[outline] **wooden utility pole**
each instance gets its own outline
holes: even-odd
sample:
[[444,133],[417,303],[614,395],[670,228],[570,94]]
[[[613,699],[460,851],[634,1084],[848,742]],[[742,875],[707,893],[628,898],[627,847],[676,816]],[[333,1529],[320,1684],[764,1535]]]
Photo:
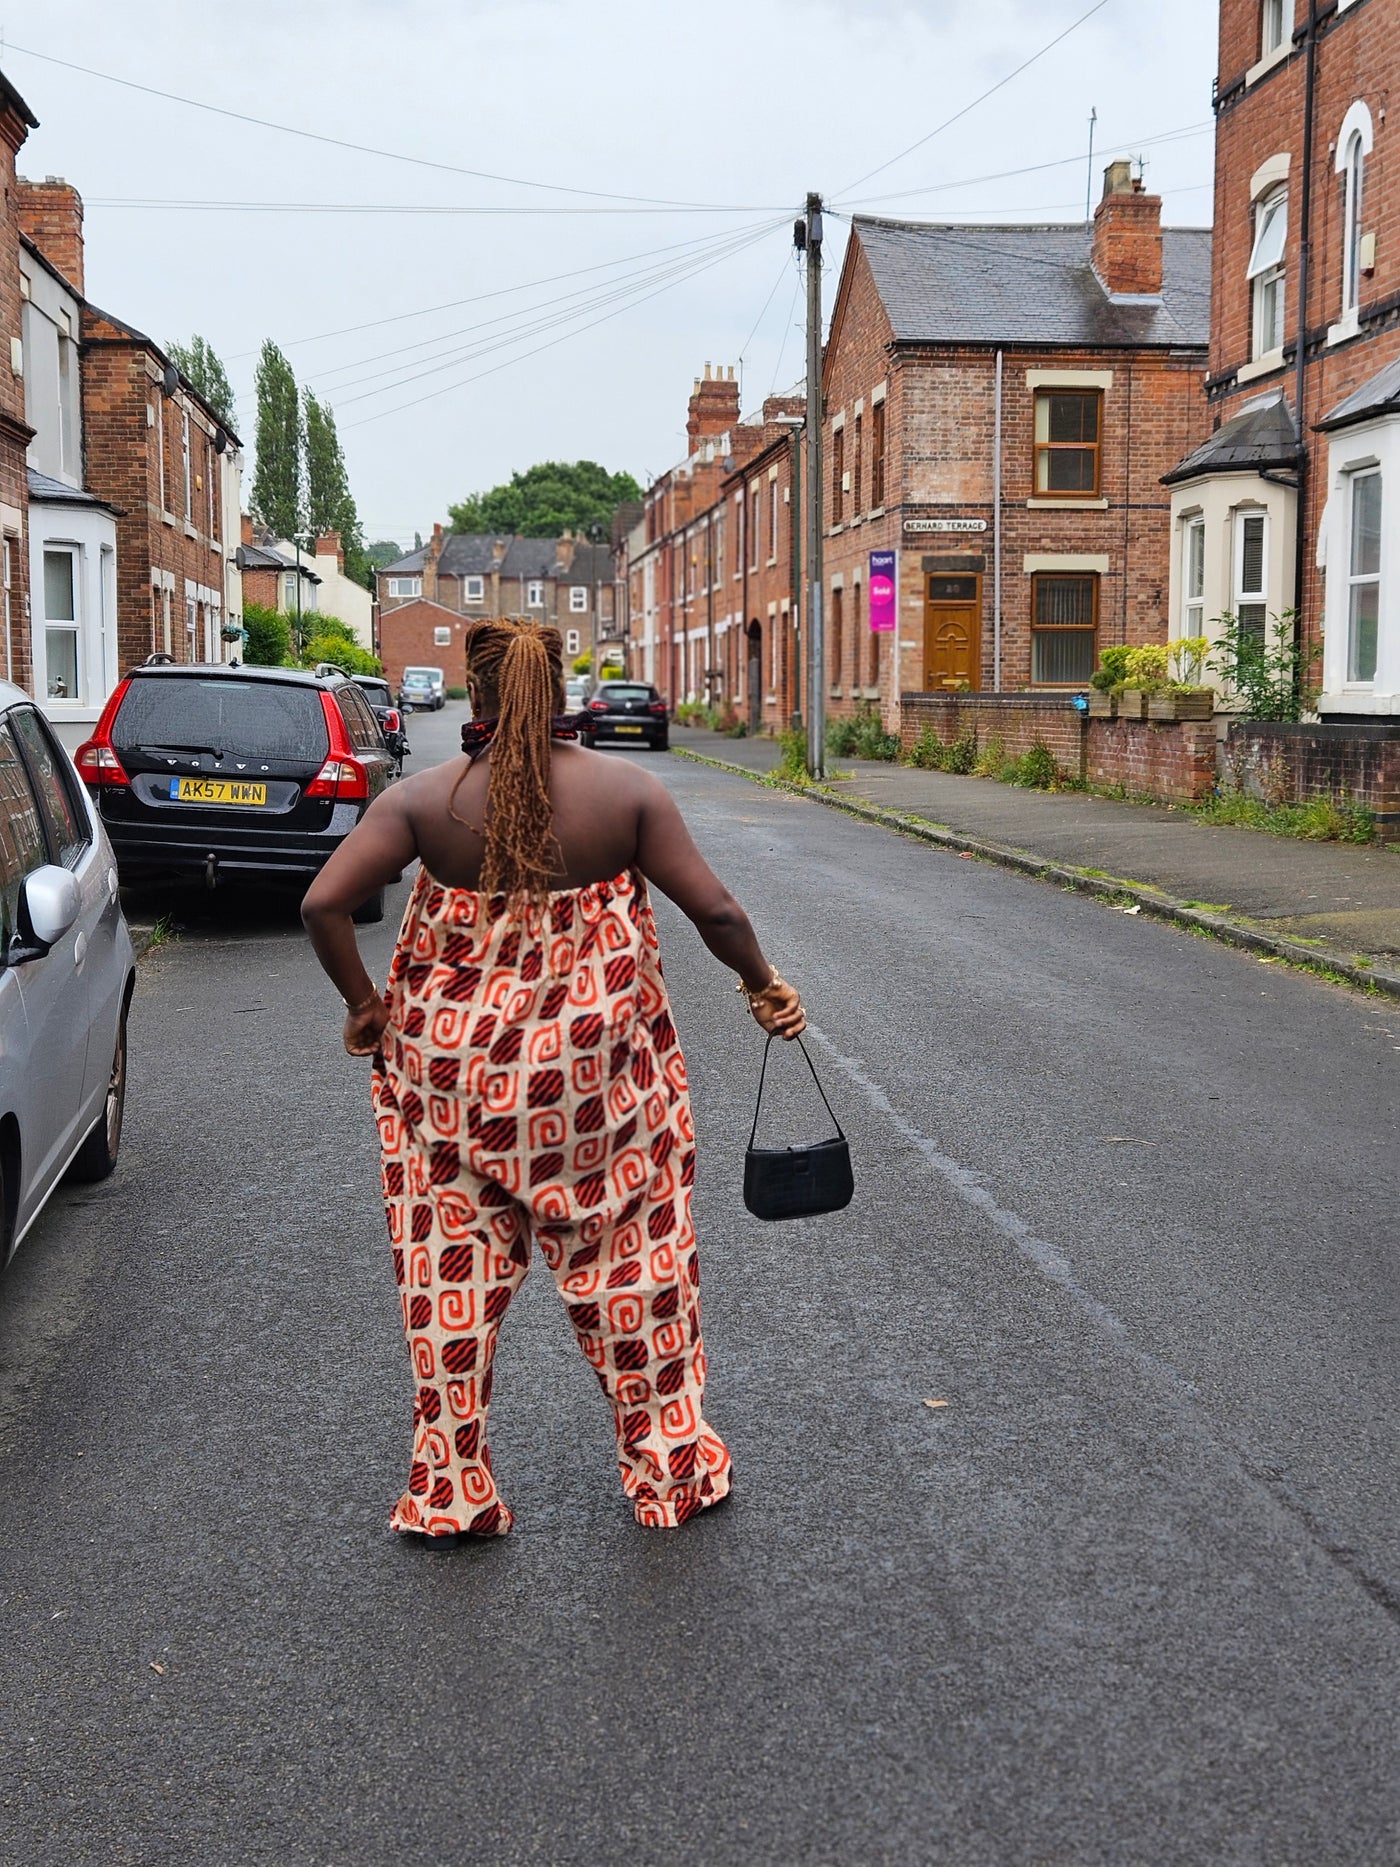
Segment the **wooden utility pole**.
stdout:
[[822,526],[822,197],[817,193],[808,193],[805,216],[795,227],[796,245],[805,252],[807,270],[806,498],[807,539],[806,665],[808,699],[807,722],[808,769],[814,779],[824,779],[826,730]]

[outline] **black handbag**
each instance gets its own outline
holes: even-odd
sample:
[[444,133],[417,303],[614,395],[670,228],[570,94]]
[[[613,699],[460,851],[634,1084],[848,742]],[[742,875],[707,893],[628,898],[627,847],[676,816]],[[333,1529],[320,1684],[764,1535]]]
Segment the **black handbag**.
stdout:
[[744,1202],[749,1211],[762,1220],[772,1220],[816,1215],[845,1209],[853,1197],[854,1183],[848,1142],[830,1107],[809,1054],[798,1038],[816,1087],[838,1133],[833,1138],[812,1144],[782,1148],[762,1148],[755,1145],[769,1051],[776,1034],[770,1034],[765,1045],[753,1126],[745,1157]]

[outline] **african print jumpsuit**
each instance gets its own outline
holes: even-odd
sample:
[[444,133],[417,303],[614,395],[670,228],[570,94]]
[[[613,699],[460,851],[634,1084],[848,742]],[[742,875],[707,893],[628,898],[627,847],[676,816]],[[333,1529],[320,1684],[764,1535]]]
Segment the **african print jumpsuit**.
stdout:
[[373,1075],[386,1212],[416,1390],[414,1445],[408,1487],[389,1519],[394,1529],[424,1533],[505,1534],[513,1517],[496,1490],[486,1432],[496,1338],[510,1300],[525,1277],[533,1237],[554,1274],[579,1341],[614,1408],[621,1480],[640,1524],[676,1526],[729,1492],[729,1452],[702,1416],[706,1360],[701,1336],[696,1245],[689,1214],[695,1148],[685,1066],[672,1022],[646,884],[635,874],[552,894],[547,907],[508,915],[503,897],[444,887],[421,868],[404,919],[386,991],[391,1013]]

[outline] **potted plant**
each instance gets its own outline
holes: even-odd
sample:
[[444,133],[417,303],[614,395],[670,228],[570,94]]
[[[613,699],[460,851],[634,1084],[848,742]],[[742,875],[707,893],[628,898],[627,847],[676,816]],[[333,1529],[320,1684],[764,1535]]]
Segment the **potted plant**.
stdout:
[[1168,647],[1169,668],[1173,671],[1164,685],[1152,689],[1148,701],[1148,718],[1161,721],[1206,720],[1213,716],[1215,700],[1214,690],[1200,682],[1210,644],[1206,637],[1177,638]]
[[1123,646],[1113,646],[1103,650],[1100,655],[1099,666],[1090,677],[1090,692],[1088,698],[1088,711],[1091,717],[1113,718],[1118,710],[1117,689],[1124,677],[1126,660],[1132,651]]
[[1123,665],[1123,674],[1117,688],[1120,717],[1137,720],[1147,717],[1150,695],[1166,686],[1169,658],[1165,645],[1150,644],[1127,649]]

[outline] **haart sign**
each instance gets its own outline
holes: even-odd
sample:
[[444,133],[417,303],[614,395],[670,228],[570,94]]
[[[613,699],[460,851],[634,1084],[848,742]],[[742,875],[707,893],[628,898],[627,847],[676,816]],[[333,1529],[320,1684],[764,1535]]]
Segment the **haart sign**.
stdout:
[[871,632],[892,632],[896,629],[897,607],[897,551],[870,551],[868,570],[868,610],[869,628]]

